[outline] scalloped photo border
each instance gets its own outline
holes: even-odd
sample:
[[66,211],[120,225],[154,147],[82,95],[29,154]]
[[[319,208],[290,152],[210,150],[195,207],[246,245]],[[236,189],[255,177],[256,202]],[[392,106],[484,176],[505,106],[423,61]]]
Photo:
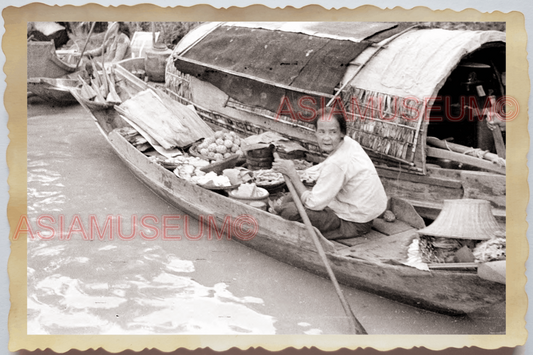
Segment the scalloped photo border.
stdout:
[[[327,10],[320,6],[312,5],[297,9],[291,7],[274,9],[261,5],[238,8],[217,9],[208,5],[166,8],[150,4],[109,7],[93,4],[81,6],[52,6],[36,3],[20,7],[6,7],[2,13],[6,31],[2,41],[2,48],[6,56],[4,70],[7,76],[4,104],[9,116],[8,126],[10,143],[7,152],[9,194],[8,217],[10,228],[11,252],[8,265],[10,284],[11,307],[9,317],[9,351],[44,349],[48,348],[56,352],[63,352],[73,349],[81,350],[102,348],[113,353],[128,349],[138,351],[147,348],[154,348],[168,352],[179,348],[194,349],[208,347],[219,352],[235,347],[245,350],[254,346],[273,351],[289,348],[314,347],[329,351],[340,349],[372,348],[382,351],[398,348],[423,347],[434,350],[449,348],[474,347],[489,349],[522,345],[526,342],[525,316],[527,308],[525,265],[528,254],[526,212],[529,194],[526,159],[529,146],[528,121],[528,100],[530,88],[526,47],[527,39],[524,14],[517,12],[504,13],[500,12],[484,13],[471,9],[458,12],[450,10],[432,10],[424,7],[383,9],[369,5],[351,9],[346,8]],[[506,22],[507,50],[507,93],[518,101],[521,109],[519,116],[507,125],[507,241],[507,272],[506,335],[500,335],[281,335],[269,336],[251,335],[225,336],[213,335],[27,335],[27,247],[25,238],[13,239],[13,233],[21,215],[27,214],[27,168],[26,41],[27,21],[54,21],[59,19],[73,21],[204,21],[358,21],[441,21]]]

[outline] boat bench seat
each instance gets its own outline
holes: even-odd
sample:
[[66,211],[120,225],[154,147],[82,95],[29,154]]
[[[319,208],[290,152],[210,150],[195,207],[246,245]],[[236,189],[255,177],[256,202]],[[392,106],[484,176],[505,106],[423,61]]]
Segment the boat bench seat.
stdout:
[[381,220],[374,224],[373,229],[368,233],[360,237],[335,240],[336,252],[344,256],[352,257],[360,259],[366,259],[379,260],[383,262],[391,261],[400,262],[406,260],[408,247],[414,238],[417,236],[416,229],[401,221],[397,220],[391,223]]
[[361,244],[365,244],[376,239],[379,239],[386,236],[386,235],[376,230],[372,229],[370,232],[359,237],[352,238],[346,239],[338,239],[335,241],[345,246],[352,247]]
[[353,238],[345,239],[340,239],[334,240],[339,244],[346,246],[354,246],[360,244],[365,244],[374,239],[398,234],[414,228],[403,221],[397,220],[393,222],[387,222],[381,218],[376,218],[373,222],[373,226],[371,231],[363,236]]
[[408,230],[414,228],[408,224],[400,220],[396,220],[393,222],[388,222],[381,218],[376,218],[373,222],[373,229],[382,233],[386,235],[392,235],[400,233]]

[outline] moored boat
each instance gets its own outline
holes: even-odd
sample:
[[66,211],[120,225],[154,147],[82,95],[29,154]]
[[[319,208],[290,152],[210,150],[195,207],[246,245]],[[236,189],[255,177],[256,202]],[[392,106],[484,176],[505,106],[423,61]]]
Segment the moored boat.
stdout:
[[53,41],[46,42],[30,41],[27,44],[27,78],[59,78],[75,72],[77,68],[75,64],[69,63],[59,58]]
[[[167,62],[166,85],[180,102],[193,104],[204,120],[243,134],[255,134],[270,130],[299,141],[308,149],[308,159],[322,160],[309,121],[323,106],[328,105],[347,113],[349,121],[348,134],[362,145],[373,160],[388,194],[408,200],[423,218],[436,219],[445,199],[472,198],[490,200],[494,216],[504,225],[506,207],[505,123],[495,118],[494,112],[505,99],[505,33],[498,31],[458,31],[430,28],[408,23],[267,23],[228,23],[207,23],[193,30],[180,42]],[[488,115],[485,108],[493,110]]]
[[46,101],[61,105],[66,105],[76,103],[78,102],[71,93],[71,89],[75,88],[81,85],[78,79],[58,78],[29,78],[27,82],[28,90],[29,91]]
[[[505,284],[486,280],[477,276],[475,264],[451,270],[437,269],[428,272],[404,265],[407,247],[416,236],[416,230],[425,224],[407,202],[392,197],[388,206],[397,216],[398,220],[391,224],[381,221],[375,223],[373,231],[363,237],[336,241],[321,240],[334,272],[341,283],[385,296],[418,307],[449,314],[462,314],[505,301]],[[319,256],[303,224],[285,220],[278,216],[212,191],[180,178],[172,171],[162,166],[137,149],[120,134],[119,129],[129,125],[110,104],[92,102],[83,98],[79,90],[74,89],[73,94],[91,115],[117,155],[139,180],[165,200],[209,226],[215,225],[220,231],[228,230],[231,238],[247,246],[279,260],[324,276],[326,272]],[[124,102],[133,95],[150,88],[147,84],[120,66],[116,66],[115,71],[118,94]]]
[[67,105],[77,102],[70,92],[71,88],[76,87],[79,83],[77,79],[77,69],[76,65],[63,60],[58,55],[53,41],[29,41],[27,44],[27,86],[28,92],[54,104]]

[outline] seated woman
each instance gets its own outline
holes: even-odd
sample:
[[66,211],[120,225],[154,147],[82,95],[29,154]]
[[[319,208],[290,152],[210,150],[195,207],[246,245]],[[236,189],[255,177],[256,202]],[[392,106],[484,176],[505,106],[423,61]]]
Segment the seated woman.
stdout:
[[96,62],[101,62],[103,56],[104,63],[114,63],[124,59],[131,58],[132,54],[130,45],[129,32],[128,26],[123,22],[117,22],[115,23],[109,23],[107,33],[107,40],[100,47],[84,52],[82,56],[89,58],[95,58]]
[[[372,226],[372,221],[385,211],[387,203],[387,198],[380,179],[372,162],[359,143],[346,135],[346,122],[342,114],[332,114],[331,108],[326,108],[324,114],[315,121],[317,142],[320,148],[329,155],[319,166],[320,172],[315,186],[309,191],[302,183],[292,161],[290,160],[276,159],[273,164],[273,169],[289,177],[293,183],[312,224],[322,232],[327,239],[336,239],[357,237],[369,232]],[[285,219],[297,221],[302,221],[294,201],[288,195],[276,210]]]

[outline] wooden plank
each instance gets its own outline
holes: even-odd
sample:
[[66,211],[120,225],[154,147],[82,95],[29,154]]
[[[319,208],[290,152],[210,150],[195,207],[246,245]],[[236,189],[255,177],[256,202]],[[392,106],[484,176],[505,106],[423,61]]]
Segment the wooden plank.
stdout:
[[381,180],[386,192],[388,196],[394,196],[405,200],[412,204],[419,215],[427,219],[427,215],[421,213],[413,201],[420,201],[441,202],[446,199],[459,199],[463,197],[463,192],[462,188],[451,188],[439,186],[392,179],[386,178],[382,178]]
[[461,172],[461,176],[464,192],[464,198],[482,199],[490,201],[492,204],[505,209],[506,203],[506,176],[493,174],[484,172],[468,171]]
[[[467,147],[462,145],[441,140],[435,137],[427,137],[426,140],[427,144],[431,145],[435,147],[442,148],[443,150],[456,152],[462,154],[470,154],[470,156],[475,155],[475,149],[471,147]],[[473,158],[490,161],[494,163],[501,161],[501,159],[498,155],[485,151],[483,157],[484,158]]]
[[338,242],[334,240],[330,240],[330,241],[334,247],[337,253],[338,252],[342,252],[344,250],[349,250],[349,246],[346,245]]
[[331,98],[335,96],[327,93],[313,91],[286,85],[273,81],[242,73],[227,69],[214,65],[208,64],[192,59],[180,56],[175,60],[180,60],[184,62],[190,63],[210,70],[214,70],[235,76],[244,78],[262,83],[268,85],[299,93],[308,94],[313,96]]
[[500,260],[484,263],[479,265],[478,270],[478,276],[486,280],[497,282],[502,284],[506,284],[506,260]]
[[361,259],[365,259],[371,261],[378,261],[383,262],[392,260],[396,262],[400,262],[406,260],[407,256],[407,250],[409,245],[416,236],[416,229],[410,229],[400,233],[388,236],[381,234],[381,237],[376,237],[364,243],[351,247],[351,256]]
[[441,178],[433,177],[422,175],[415,174],[411,172],[399,171],[393,171],[380,167],[376,167],[379,176],[389,178],[400,180],[439,186],[452,188],[456,189],[460,189],[462,186],[460,181],[452,179],[446,178]]
[[500,129],[499,126],[495,126],[492,131],[494,140],[495,146],[498,156],[504,159],[506,158],[506,149],[505,144],[503,140],[502,134]]
[[377,239],[385,236],[385,235],[375,230],[371,230],[370,232],[360,237],[351,238],[345,239],[341,239],[335,240],[339,243],[349,246],[353,246],[361,244],[366,243],[371,240]]
[[448,159],[472,166],[484,169],[490,171],[498,173],[504,175],[506,174],[506,170],[504,166],[499,166],[496,164],[486,160],[471,156],[442,149],[430,147],[426,147],[426,153],[428,157],[432,157],[439,158]]
[[381,218],[376,218],[373,222],[373,228],[378,231],[388,236],[397,234],[413,228],[410,225],[398,219],[393,222],[388,222]]
[[427,172],[429,176],[449,179],[457,181],[460,180],[460,174],[461,170],[453,169],[443,168],[437,165],[435,166],[430,165],[432,164],[426,164],[426,166]]
[[472,262],[468,262],[470,263],[432,263],[428,264],[428,267],[433,270],[445,270],[443,269],[450,270],[475,270],[478,268],[479,264]]

